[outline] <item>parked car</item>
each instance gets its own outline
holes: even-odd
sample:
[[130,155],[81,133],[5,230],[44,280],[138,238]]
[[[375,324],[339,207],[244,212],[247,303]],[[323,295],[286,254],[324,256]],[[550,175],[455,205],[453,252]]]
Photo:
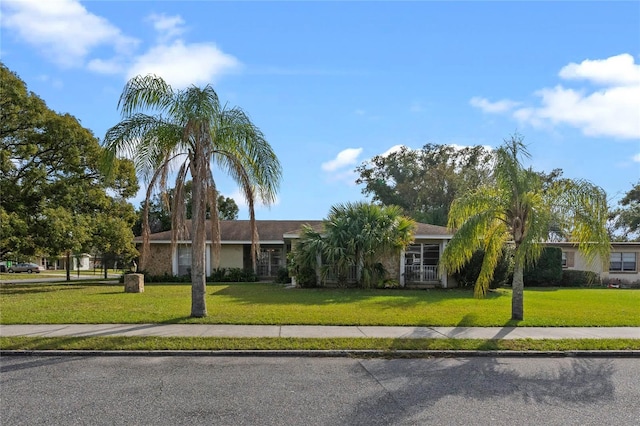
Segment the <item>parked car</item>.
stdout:
[[18,263],[9,267],[8,270],[9,273],[19,272],[36,273],[40,273],[41,269],[39,265],[32,263]]

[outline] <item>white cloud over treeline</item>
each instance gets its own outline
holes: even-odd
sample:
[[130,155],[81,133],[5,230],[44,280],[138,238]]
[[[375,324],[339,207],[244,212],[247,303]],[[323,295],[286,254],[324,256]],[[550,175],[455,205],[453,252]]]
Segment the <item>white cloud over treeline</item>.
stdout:
[[[558,75],[565,83],[538,90],[533,94],[538,100],[537,104],[528,105],[524,102],[507,99],[493,101],[480,97],[475,97],[470,100],[471,105],[487,113],[506,113],[523,123],[538,127],[553,127],[559,125],[568,125],[581,130],[584,135],[594,137],[612,137],[622,139],[640,139],[640,64],[636,64],[633,55],[625,53],[604,59],[591,60],[587,59],[579,63],[571,63],[561,68]],[[572,83],[579,87],[565,87]]]

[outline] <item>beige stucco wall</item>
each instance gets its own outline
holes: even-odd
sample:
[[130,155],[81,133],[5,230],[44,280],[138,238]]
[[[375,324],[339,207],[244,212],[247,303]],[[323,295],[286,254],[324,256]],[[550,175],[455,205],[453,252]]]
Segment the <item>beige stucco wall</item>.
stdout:
[[600,277],[603,281],[619,279],[624,282],[633,282],[640,281],[640,271],[638,271],[638,262],[640,262],[640,254],[636,248],[614,247],[611,251],[616,253],[620,252],[625,253],[636,253],[636,271],[630,272],[615,272],[609,271],[603,267],[603,263],[598,256],[591,262],[587,262],[583,255],[576,249],[562,247],[562,251],[568,253],[573,253],[574,262],[573,266],[566,267],[569,270],[581,270],[594,272],[600,275]]
[[222,245],[220,255],[220,267],[225,268],[243,268],[243,245],[239,244],[235,245],[229,244],[230,245]]
[[167,274],[172,275],[172,261],[171,248],[170,244],[150,244],[150,257],[145,267],[145,271],[152,275],[160,275]]

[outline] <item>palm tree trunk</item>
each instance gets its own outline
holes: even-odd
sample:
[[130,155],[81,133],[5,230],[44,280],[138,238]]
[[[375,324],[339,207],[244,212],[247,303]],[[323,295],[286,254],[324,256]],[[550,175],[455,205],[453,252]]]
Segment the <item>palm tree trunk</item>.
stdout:
[[514,272],[512,284],[512,320],[523,320],[523,290],[524,284],[523,280],[524,264],[523,260],[516,259],[514,267]]
[[192,172],[193,181],[192,194],[192,222],[191,241],[192,245],[191,250],[192,255],[191,264],[192,300],[191,317],[203,317],[207,316],[206,301],[205,299],[206,289],[205,253],[206,245],[206,211],[207,199],[206,186],[204,175],[205,167],[200,156],[195,156]]

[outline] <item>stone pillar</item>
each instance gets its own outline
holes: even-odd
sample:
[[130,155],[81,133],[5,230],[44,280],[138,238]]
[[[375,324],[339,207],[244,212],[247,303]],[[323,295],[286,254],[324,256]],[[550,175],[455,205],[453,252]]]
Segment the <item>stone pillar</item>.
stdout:
[[129,274],[124,274],[125,293],[140,293],[144,292],[144,275],[136,273],[131,273]]

